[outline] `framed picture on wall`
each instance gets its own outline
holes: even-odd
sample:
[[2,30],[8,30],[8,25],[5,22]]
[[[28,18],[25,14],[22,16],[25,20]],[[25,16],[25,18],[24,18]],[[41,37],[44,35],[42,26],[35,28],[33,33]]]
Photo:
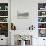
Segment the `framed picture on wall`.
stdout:
[[26,12],[23,13],[17,12],[17,18],[20,19],[28,19],[29,15],[29,14],[30,13]]

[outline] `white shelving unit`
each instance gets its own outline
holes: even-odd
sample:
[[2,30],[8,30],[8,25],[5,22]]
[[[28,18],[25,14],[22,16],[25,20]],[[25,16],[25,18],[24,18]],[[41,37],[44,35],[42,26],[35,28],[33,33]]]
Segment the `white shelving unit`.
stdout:
[[[41,37],[46,37],[46,35],[45,34],[41,34],[40,31],[45,31],[46,34],[46,3],[38,3],[38,32],[39,32],[39,34],[40,34],[39,36]],[[42,8],[41,10],[40,8]],[[41,36],[40,35],[41,35]],[[43,35],[43,36],[42,36]]]
[[[10,15],[8,14],[8,2],[7,3],[4,3],[4,2],[0,3],[0,29],[1,31],[0,31],[0,35],[1,37],[0,37],[0,45],[8,45],[8,25],[9,25],[9,21],[8,21],[9,20],[9,16],[8,15]],[[1,2],[1,1],[0,1]],[[6,6],[6,7],[5,7]],[[4,28],[4,29],[3,29]]]
[[[6,29],[7,30],[7,33],[8,33],[8,20],[9,18],[8,18],[8,3],[0,3],[0,27],[1,29],[0,30],[2,29],[2,30],[5,30]],[[5,29],[3,29],[5,27]],[[3,26],[5,26],[3,27]],[[7,27],[7,29],[6,28]],[[9,37],[7,36],[7,37]],[[6,25],[7,25],[7,26]],[[1,33],[0,34],[1,34]],[[2,34],[3,35],[3,34]],[[8,35],[8,34],[7,35]]]

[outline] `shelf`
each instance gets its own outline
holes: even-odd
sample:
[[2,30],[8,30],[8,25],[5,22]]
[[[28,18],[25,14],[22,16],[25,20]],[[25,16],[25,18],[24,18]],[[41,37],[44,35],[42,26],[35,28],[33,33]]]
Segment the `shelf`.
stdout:
[[0,16],[1,17],[9,17],[7,16]]
[[9,23],[7,22],[0,22],[1,23]]
[[37,16],[40,17],[46,17],[46,15],[42,16]]
[[37,10],[40,11],[46,11],[46,10]]
[[37,28],[40,29],[46,29],[46,28]]
[[37,22],[40,23],[46,23],[46,22]]
[[1,11],[9,11],[7,10],[0,10]]

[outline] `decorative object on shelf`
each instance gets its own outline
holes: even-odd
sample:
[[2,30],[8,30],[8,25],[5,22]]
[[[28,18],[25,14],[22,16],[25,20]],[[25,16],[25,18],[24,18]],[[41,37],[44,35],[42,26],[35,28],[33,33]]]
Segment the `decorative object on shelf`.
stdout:
[[0,29],[3,30],[8,30],[8,23],[0,23]]
[[7,19],[9,18],[5,17],[0,17],[0,22],[8,22]]
[[39,37],[46,37],[46,29],[39,29]]
[[5,35],[5,37],[8,37],[8,24],[6,23],[0,23],[0,35]]
[[30,27],[29,25],[29,30],[34,30],[35,27],[32,25]]
[[0,10],[8,10],[8,3],[0,3]]
[[11,30],[16,30],[16,26],[12,23],[11,24]]
[[46,23],[38,23],[38,28],[46,28]]
[[46,10],[46,3],[38,3],[38,10]]
[[45,12],[42,12],[42,15],[45,15]]
[[44,8],[40,8],[40,10],[44,10]]
[[38,17],[38,22],[46,22],[46,17]]
[[46,11],[38,11],[38,16],[46,16]]
[[46,10],[46,5],[45,8]]
[[8,16],[8,11],[0,11],[0,16]]
[[0,9],[1,11],[1,7],[0,5]]
[[5,10],[8,10],[8,6],[5,6]]
[[38,19],[38,22],[42,22],[42,18],[40,16]]

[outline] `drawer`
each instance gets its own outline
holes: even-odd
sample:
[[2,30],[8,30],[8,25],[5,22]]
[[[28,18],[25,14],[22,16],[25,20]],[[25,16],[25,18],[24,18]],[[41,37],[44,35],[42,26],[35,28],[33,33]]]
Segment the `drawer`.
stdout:
[[0,45],[8,45],[8,39],[6,38],[2,38],[1,36],[0,41]]

